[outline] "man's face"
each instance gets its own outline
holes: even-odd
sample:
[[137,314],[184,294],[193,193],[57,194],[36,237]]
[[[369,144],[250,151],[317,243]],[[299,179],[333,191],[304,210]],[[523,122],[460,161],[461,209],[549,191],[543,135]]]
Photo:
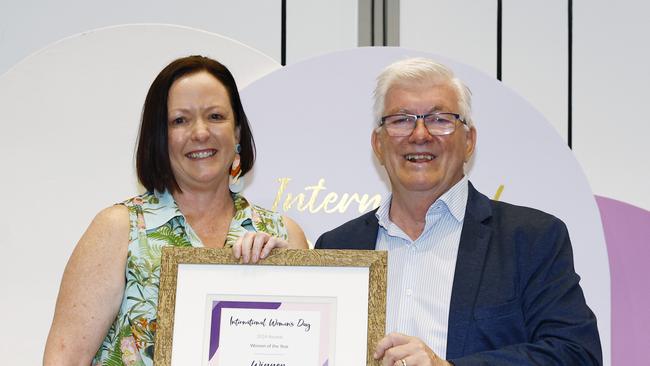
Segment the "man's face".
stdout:
[[[460,123],[453,133],[445,136],[434,136],[430,134],[420,119],[411,135],[403,137],[392,137],[388,135],[385,126],[373,131],[372,138],[373,149],[379,161],[385,168],[389,176],[394,194],[405,194],[418,192],[432,194],[436,199],[449,189],[464,176],[463,166],[473,152],[476,140],[475,128],[467,129]],[[384,115],[400,113],[416,114],[420,115],[433,112],[446,112],[459,113],[458,96],[450,84],[421,84],[415,83],[407,85],[394,85],[388,90],[385,99]]]

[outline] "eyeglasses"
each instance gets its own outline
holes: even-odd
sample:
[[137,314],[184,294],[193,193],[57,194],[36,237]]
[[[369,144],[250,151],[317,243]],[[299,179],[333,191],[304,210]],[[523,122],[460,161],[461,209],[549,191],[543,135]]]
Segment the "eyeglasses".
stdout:
[[418,115],[402,113],[382,117],[378,126],[385,126],[387,133],[393,137],[403,137],[410,136],[413,132],[416,126],[418,119],[423,119],[425,126],[430,134],[435,136],[448,135],[454,132],[459,122],[466,125],[468,124],[460,114],[443,112],[429,113],[431,114]]

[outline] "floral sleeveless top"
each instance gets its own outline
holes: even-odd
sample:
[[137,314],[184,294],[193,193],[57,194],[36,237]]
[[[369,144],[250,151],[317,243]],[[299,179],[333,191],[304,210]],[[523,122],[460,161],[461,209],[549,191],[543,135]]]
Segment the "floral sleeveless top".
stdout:
[[[118,314],[93,360],[93,365],[127,365],[148,366],[153,365],[154,344],[160,273],[161,250],[162,246],[194,247],[203,247],[201,241],[186,221],[173,198],[168,192],[149,192],[123,202],[129,211],[130,221],[130,239],[127,256],[125,293]],[[245,198],[237,194],[233,194],[235,213],[231,223],[224,247],[231,247],[239,237],[249,231],[261,231],[286,240],[288,236],[284,221],[279,214],[248,203]]]

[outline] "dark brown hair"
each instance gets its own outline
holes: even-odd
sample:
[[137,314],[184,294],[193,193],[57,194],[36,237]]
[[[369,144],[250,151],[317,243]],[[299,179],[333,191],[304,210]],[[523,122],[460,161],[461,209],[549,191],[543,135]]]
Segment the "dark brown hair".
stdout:
[[217,61],[203,56],[189,56],[173,61],[160,72],[153,82],[147,94],[144,105],[136,152],[136,168],[139,181],[148,191],[157,190],[161,192],[167,190],[171,192],[180,190],[172,171],[168,150],[168,92],[175,80],[187,75],[203,71],[208,72],[223,84],[226,88],[235,117],[235,126],[240,128],[241,160],[242,177],[253,167],[255,159],[255,144],[249,124],[242,105],[234,77],[226,67]]

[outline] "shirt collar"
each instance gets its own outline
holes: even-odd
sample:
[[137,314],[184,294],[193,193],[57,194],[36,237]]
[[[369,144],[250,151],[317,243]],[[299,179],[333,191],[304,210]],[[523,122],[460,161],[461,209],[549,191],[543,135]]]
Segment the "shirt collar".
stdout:
[[[469,185],[467,176],[463,176],[463,178],[437,199],[429,208],[426,215],[428,216],[432,215],[436,207],[444,205],[457,222],[463,222],[468,198]],[[383,201],[375,214],[381,227],[388,228],[392,222],[391,221],[389,215],[392,198],[392,193],[389,193]]]
[[173,218],[178,216],[183,217],[172,195],[167,191],[160,192],[155,190],[152,194],[146,195],[142,203],[142,208],[145,224],[145,229],[148,230],[155,229],[165,224]]
[[375,214],[378,220],[379,225],[387,229],[389,227],[390,221],[389,213],[390,209],[390,204],[392,200],[392,193],[389,193],[382,201],[380,205]]
[[451,214],[456,220],[458,222],[462,222],[464,218],[468,196],[469,186],[467,177],[463,175],[463,178],[442,195],[429,209],[427,216],[431,213],[432,208],[439,201],[443,203]]
[[[144,199],[142,203],[143,214],[145,221],[145,230],[155,229],[165,224],[175,217],[180,217],[185,224],[185,219],[183,215],[174,199],[172,194],[167,191],[162,192],[154,191],[153,195],[149,195],[149,199]],[[236,193],[232,193],[235,211],[231,224],[231,228],[235,226],[244,226],[248,227],[253,223],[260,223],[261,219],[260,215],[252,209],[252,205],[242,196]]]

